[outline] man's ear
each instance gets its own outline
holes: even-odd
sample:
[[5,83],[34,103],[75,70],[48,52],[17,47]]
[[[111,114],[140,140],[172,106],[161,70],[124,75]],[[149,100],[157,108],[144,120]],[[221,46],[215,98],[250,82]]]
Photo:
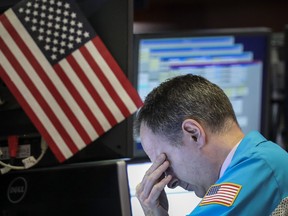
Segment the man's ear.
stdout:
[[196,121],[192,119],[187,119],[183,121],[182,126],[182,130],[184,134],[185,137],[195,143],[197,143],[200,148],[205,144],[205,132],[200,124]]

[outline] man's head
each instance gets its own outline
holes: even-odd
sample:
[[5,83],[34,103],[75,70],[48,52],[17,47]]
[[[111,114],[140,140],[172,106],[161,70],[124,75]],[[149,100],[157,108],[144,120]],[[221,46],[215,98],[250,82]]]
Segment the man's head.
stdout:
[[199,76],[190,75],[179,76],[162,83],[149,94],[146,98],[143,107],[139,110],[135,124],[136,134],[140,134],[142,146],[153,163],[163,152],[170,163],[170,168],[166,171],[174,176],[175,183],[184,188],[190,190],[194,190],[198,196],[202,197],[205,193],[210,185],[217,180],[219,170],[214,170],[216,166],[218,169],[222,161],[216,163],[213,157],[216,156],[218,150],[214,151],[213,147],[206,148],[207,143],[215,142],[206,134],[217,134],[213,137],[219,137],[229,131],[232,126],[239,128],[237,122],[231,103],[223,91],[218,86]]
[[194,119],[213,133],[221,133],[225,131],[231,121],[237,122],[232,106],[228,98],[221,88],[202,77],[193,75],[189,75],[179,76],[162,83],[156,88],[146,97],[144,105],[138,113],[135,127],[137,135],[139,134],[141,124],[144,123],[155,133],[167,137],[170,141],[176,145],[180,143],[182,135],[181,125],[185,119]]

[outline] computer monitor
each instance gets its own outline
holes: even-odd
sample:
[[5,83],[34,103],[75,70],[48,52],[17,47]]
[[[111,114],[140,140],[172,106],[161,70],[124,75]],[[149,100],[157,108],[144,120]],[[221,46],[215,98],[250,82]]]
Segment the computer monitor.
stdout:
[[[230,99],[237,117],[237,119],[244,133],[247,133],[252,130],[258,130],[269,139],[270,95],[269,84],[270,70],[269,72],[270,53],[270,38],[271,30],[267,28],[240,28],[236,29],[215,29],[184,32],[175,31],[163,33],[145,33],[135,34],[134,39],[134,76],[138,91],[143,101],[149,92],[163,81],[167,79],[178,75],[189,74],[201,75],[221,87]],[[136,146],[140,149],[139,140],[136,140]]]
[[[72,0],[77,3],[80,9],[108,49],[128,78],[132,81],[131,75],[132,71],[132,65],[133,19],[133,0]],[[133,118],[129,117],[108,131],[95,141],[66,161],[64,163],[70,163],[97,160],[103,160],[128,157],[133,155],[133,139],[132,132]],[[6,139],[8,135],[17,135],[21,137],[40,136],[37,130],[26,114],[17,102],[6,86],[0,79],[0,139]],[[50,150],[45,155],[42,161],[40,161],[39,166],[49,166],[59,163]],[[17,3],[21,0],[13,0],[9,1],[0,1],[0,14]],[[38,150],[41,143],[31,145],[31,151]]]
[[[192,212],[193,209],[198,205],[202,198],[197,197],[195,193],[190,191],[186,191],[180,187],[176,187],[175,189],[170,189],[166,186],[165,190],[169,204],[169,209],[168,214],[174,216],[182,216],[187,215]],[[128,176],[129,188],[131,199],[131,206],[132,216],[144,216],[144,213],[138,200],[136,196],[136,186],[141,182],[143,177],[144,177],[145,173],[152,164],[152,163],[147,160],[137,160],[133,160],[127,161],[127,168]]]
[[124,160],[110,160],[108,161],[81,163],[77,164],[65,165],[54,167],[7,173],[0,178],[0,216],[47,216],[74,215],[89,216],[102,215],[127,216],[131,216],[130,197],[128,189],[128,184],[126,164]]

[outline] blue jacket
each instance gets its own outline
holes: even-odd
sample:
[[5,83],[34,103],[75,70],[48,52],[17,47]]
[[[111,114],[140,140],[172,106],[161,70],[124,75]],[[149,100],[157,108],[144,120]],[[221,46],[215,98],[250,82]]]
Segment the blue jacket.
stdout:
[[[280,203],[286,202],[285,207],[288,208],[288,153],[276,144],[266,140],[259,132],[253,131],[246,135],[239,145],[234,155],[230,164],[223,175],[208,191],[198,206],[190,214],[190,216],[196,216],[200,215],[207,216],[219,215],[244,216],[265,216],[271,215],[276,208],[280,210]],[[230,184],[233,188],[229,191]],[[226,188],[228,184],[228,193]]]

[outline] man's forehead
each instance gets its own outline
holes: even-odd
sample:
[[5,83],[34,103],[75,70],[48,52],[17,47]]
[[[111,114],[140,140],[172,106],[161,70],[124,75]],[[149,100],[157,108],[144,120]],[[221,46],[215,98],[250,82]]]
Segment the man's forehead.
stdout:
[[159,137],[153,133],[151,129],[144,124],[141,124],[140,130],[140,134],[141,142],[143,148],[146,153],[151,161],[154,162],[158,156],[161,152],[160,145],[161,145]]

